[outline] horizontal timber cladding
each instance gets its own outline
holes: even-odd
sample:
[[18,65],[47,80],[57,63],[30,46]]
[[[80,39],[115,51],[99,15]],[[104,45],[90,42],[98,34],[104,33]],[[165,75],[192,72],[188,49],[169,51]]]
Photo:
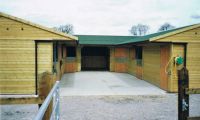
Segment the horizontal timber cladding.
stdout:
[[[20,40],[11,41],[9,40],[5,40],[1,39],[0,42],[0,94],[34,94],[35,92],[35,43],[34,41]],[[48,67],[49,66],[45,64],[41,65],[44,67]]]
[[53,51],[52,53],[53,49],[53,43],[38,43],[38,74],[42,74],[44,72],[52,72],[53,60]]
[[128,48],[115,48],[114,53],[114,71],[117,72],[127,72],[128,70],[128,65],[127,67],[128,61],[128,51],[129,53]]
[[144,46],[143,49],[143,79],[158,86],[160,86],[160,46]]
[[170,92],[177,92],[178,90],[178,80],[177,69],[181,69],[183,67],[183,63],[182,65],[176,65],[174,61],[174,58],[178,56],[182,56],[180,57],[184,58],[184,45],[182,44],[173,44],[172,47],[172,54],[171,58],[172,56],[171,69],[171,73],[170,88]]
[[66,38],[60,35],[56,34],[40,29],[33,26],[22,23],[8,18],[2,17],[0,17],[0,39],[14,39],[12,40],[19,39],[19,40],[26,39],[32,40],[39,39],[66,39]]
[[193,29],[183,32],[173,35],[169,36],[170,37],[165,37],[158,40],[156,41],[163,42],[179,42],[177,43],[189,42],[200,43],[200,27]]
[[189,87],[192,88],[200,88],[200,43],[188,43],[187,46],[187,56],[186,60],[187,58],[186,62],[187,68],[189,71]]
[[128,73],[134,75],[135,77],[136,73],[136,66],[135,53],[135,48],[129,48],[129,54],[128,67]]

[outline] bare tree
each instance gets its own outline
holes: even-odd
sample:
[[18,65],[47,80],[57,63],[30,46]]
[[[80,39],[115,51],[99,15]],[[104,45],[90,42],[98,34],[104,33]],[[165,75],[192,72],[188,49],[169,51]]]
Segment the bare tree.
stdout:
[[148,25],[138,24],[138,31],[140,36],[145,35],[146,35],[149,29],[149,26]]
[[163,26],[162,24],[158,30],[159,32],[168,30],[173,29],[176,27],[174,26],[169,23],[164,23]]
[[149,30],[149,26],[147,25],[140,24],[136,25],[133,25],[131,28],[131,30],[129,30],[131,34],[135,36],[139,36],[146,35]]
[[137,36],[138,34],[138,29],[136,25],[133,25],[129,31],[130,31],[130,32],[133,36]]
[[65,24],[67,25],[62,25],[58,27],[54,27],[53,29],[54,29],[61,32],[69,34],[73,34],[74,33],[73,29],[74,31],[74,28],[72,24]]

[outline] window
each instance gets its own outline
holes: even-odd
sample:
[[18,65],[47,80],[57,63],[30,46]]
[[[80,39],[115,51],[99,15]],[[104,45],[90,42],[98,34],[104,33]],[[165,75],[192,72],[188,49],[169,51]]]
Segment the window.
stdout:
[[142,52],[143,50],[141,46],[137,46],[139,47],[136,47],[136,55],[135,53],[136,62],[138,66],[142,66]]
[[136,47],[136,53],[135,56],[136,54],[135,58],[138,59],[142,59],[142,47],[140,46],[138,47]]
[[67,53],[66,51],[67,54],[67,57],[76,57],[76,48],[74,47],[67,47],[66,49]]

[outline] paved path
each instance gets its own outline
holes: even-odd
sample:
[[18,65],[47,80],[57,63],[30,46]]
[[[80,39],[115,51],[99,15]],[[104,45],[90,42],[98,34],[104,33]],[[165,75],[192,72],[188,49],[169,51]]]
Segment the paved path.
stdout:
[[104,72],[100,72],[92,71],[90,72],[82,72],[70,73],[66,74],[62,77],[61,84],[61,96],[65,96],[84,95],[162,95],[166,92],[153,85],[143,80],[138,79],[135,77],[129,74],[124,73]]

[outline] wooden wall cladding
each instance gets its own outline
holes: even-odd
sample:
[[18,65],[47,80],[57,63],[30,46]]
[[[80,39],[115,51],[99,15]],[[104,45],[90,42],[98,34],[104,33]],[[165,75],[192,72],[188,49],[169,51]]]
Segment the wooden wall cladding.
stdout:
[[159,39],[156,41],[165,42],[170,42],[185,43],[200,43],[200,27],[194,29],[188,30],[187,31],[172,35],[172,36],[161,38],[163,39]]
[[200,43],[188,43],[187,48],[187,58],[186,62],[187,68],[189,71],[189,87],[192,88],[200,88]]
[[35,56],[35,49],[34,41],[18,40],[13,41],[5,40],[0,40],[0,94],[34,94],[35,92],[35,64],[34,60]]
[[[22,39],[31,40],[35,40],[44,39],[42,40],[51,39],[66,39],[66,38],[57,34],[52,33],[35,27],[13,20],[0,16],[0,38],[5,39],[3,38],[10,39]],[[8,27],[8,31],[7,29]]]
[[147,46],[143,47],[143,79],[158,86],[160,86],[160,46]]
[[[13,41],[5,40],[0,40],[0,68],[0,93],[3,94],[35,94],[35,45],[34,41],[18,40],[11,40]],[[38,74],[48,71],[51,72],[52,70],[52,44],[50,43],[39,43],[38,46]]]
[[136,74],[136,65],[135,52],[135,48],[130,48],[129,50],[129,54],[128,67],[128,73],[135,76]]

